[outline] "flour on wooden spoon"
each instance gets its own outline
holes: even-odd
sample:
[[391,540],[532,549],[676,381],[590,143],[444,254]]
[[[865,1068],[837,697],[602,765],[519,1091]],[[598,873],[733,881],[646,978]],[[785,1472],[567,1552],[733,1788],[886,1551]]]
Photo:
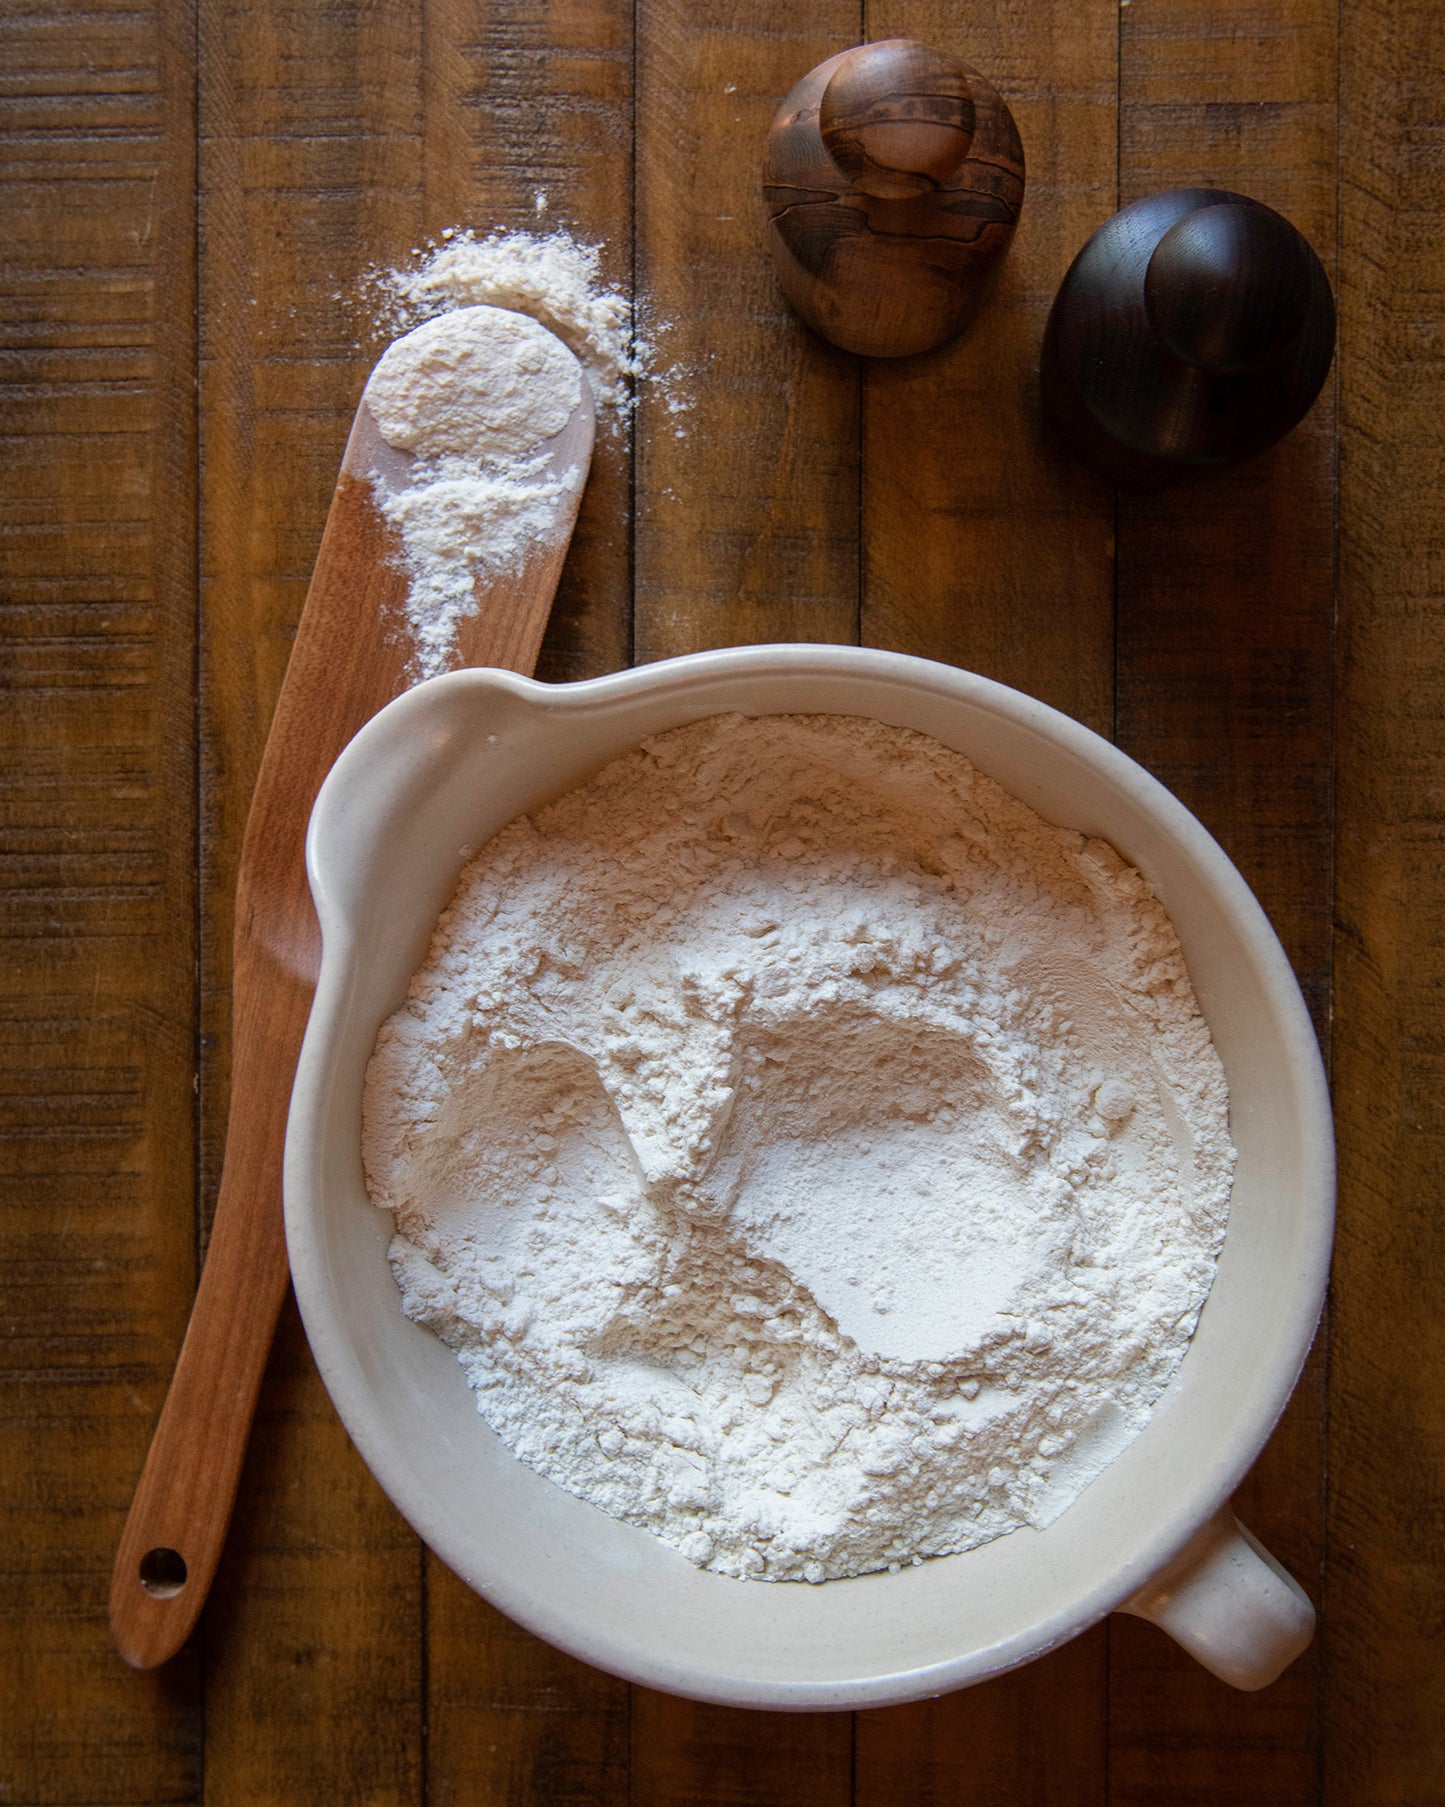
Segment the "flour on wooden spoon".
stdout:
[[364,398],[387,445],[412,457],[403,482],[374,471],[371,481],[379,510],[398,535],[409,582],[404,614],[414,649],[414,677],[425,678],[447,671],[454,661],[460,624],[477,609],[477,583],[522,569],[536,549],[570,528],[571,512],[560,504],[584,479],[577,466],[556,468],[546,448],[565,427],[582,399],[583,372],[576,358],[551,332],[527,316],[488,305],[444,312],[394,342],[373,369]]

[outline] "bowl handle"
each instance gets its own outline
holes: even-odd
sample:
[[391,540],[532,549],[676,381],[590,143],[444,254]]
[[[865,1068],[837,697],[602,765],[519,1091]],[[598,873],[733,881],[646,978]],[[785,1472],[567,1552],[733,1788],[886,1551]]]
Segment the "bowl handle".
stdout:
[[1252,1691],[1269,1685],[1308,1645],[1314,1633],[1315,1609],[1300,1585],[1238,1520],[1226,1504],[1162,1571],[1118,1609],[1153,1622],[1213,1674],[1233,1687]]

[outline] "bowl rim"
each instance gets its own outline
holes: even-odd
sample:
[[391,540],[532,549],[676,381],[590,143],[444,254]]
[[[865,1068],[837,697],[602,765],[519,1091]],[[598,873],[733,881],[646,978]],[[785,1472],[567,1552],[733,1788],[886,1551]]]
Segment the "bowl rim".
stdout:
[[[788,1710],[847,1710],[930,1698],[1016,1668],[1075,1636],[1139,1592],[1228,1500],[1269,1437],[1299,1378],[1323,1306],[1334,1236],[1334,1139],[1328,1089],[1318,1042],[1291,965],[1258,900],[1223,849],[1178,798],[1136,761],[1092,730],[1032,696],[977,674],[911,655],[827,644],[775,643],[696,652],[577,682],[552,684],[495,668],[467,668],[421,683],[386,706],[348,743],[320,788],[308,826],[305,861],[323,934],[322,964],[292,1096],[285,1155],[285,1222],[295,1293],[318,1370],[347,1432],[385,1492],[429,1547],[471,1586],[518,1623],[585,1662],[642,1685],[719,1704]],[[467,1548],[388,1444],[361,1377],[353,1371],[342,1318],[329,1297],[320,1213],[310,1205],[312,1154],[328,1094],[326,1063],[330,1037],[345,1018],[355,951],[324,863],[328,822],[365,784],[373,756],[400,735],[417,734],[430,714],[464,692],[508,696],[550,719],[575,718],[674,692],[680,702],[716,681],[747,677],[855,679],[958,702],[1008,720],[1071,752],[1128,795],[1209,872],[1223,908],[1255,952],[1292,1066],[1291,1077],[1309,1166],[1300,1190],[1313,1201],[1300,1261],[1279,1304],[1279,1360],[1252,1390],[1229,1448],[1200,1461],[1207,1480],[1181,1491],[1187,1501],[1140,1536],[1131,1558],[1073,1597],[1075,1604],[990,1647],[924,1666],[842,1681],[782,1681],[700,1668],[689,1675],[570,1608],[555,1610],[505,1569],[488,1569],[484,1539]],[[842,713],[761,707],[755,713]],[[712,713],[751,713],[730,705]]]

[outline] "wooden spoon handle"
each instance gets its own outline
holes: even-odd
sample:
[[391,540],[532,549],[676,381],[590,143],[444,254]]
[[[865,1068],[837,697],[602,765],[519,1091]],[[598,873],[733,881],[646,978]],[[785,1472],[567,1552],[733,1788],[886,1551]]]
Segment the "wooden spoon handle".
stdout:
[[[111,1632],[122,1657],[135,1668],[153,1668],[180,1649],[204,1606],[225,1539],[254,1408],[288,1277],[280,1181],[289,1097],[319,965],[320,940],[304,867],[305,828],[320,783],[351,736],[406,685],[407,647],[384,626],[397,620],[406,585],[367,482],[342,473],[258,776],[242,851],[236,911],[231,1109],[214,1227],[188,1329],[118,1549],[110,1595]],[[494,665],[530,674],[535,664],[567,544],[566,532],[532,557],[522,578],[501,579],[479,595],[479,611],[463,630],[458,663]]]
[[361,583],[373,621],[384,621],[404,596],[405,579],[389,560],[385,530],[364,483],[344,475],[337,490],[258,777],[243,845],[237,896],[230,1117],[214,1226],[190,1322],[117,1552],[110,1597],[111,1632],[124,1660],[141,1669],[163,1662],[185,1642],[204,1604],[224,1542],[256,1399],[288,1278],[281,1200],[282,1155],[289,1095],[318,963],[319,941],[304,868],[304,827],[320,781],[349,736],[402,686],[403,651],[385,644],[382,632],[355,633],[356,607],[338,586]]
[[[262,1076],[238,1045],[233,1084],[246,1099],[247,1128],[232,1118],[215,1224],[185,1339],[117,1551],[110,1596],[111,1632],[121,1656],[135,1668],[148,1669],[165,1661],[185,1643],[205,1602],[224,1544],[254,1408],[288,1278],[279,1186],[279,1151],[291,1074],[279,1041],[270,1073]],[[249,1209],[237,1208],[232,1194],[242,1185],[255,1188]],[[297,1048],[306,1018],[302,1008],[296,1033]]]

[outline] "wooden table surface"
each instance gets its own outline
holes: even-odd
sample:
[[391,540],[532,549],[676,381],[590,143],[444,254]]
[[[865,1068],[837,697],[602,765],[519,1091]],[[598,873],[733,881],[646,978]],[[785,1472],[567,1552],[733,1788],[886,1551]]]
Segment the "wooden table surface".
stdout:
[[[74,0],[5,10],[0,38],[3,705],[3,1398],[0,1800],[9,1803],[560,1803],[857,1807],[1445,1802],[1440,1381],[1445,974],[1442,958],[1442,358],[1445,354],[1445,10],[1434,0],[873,0],[438,0],[353,5],[334,0]],[[940,658],[1021,687],[1113,738],[1185,799],[1244,869],[1284,940],[1331,1055],[1343,1176],[1329,1319],[1290,1410],[1242,1492],[1239,1510],[1321,1603],[1321,1637],[1274,1688],[1246,1697],[1217,1684],[1144,1623],[1116,1618],[1018,1674],[936,1702],[851,1716],[764,1716],[688,1704],[585,1669],[500,1619],[426,1554],[347,1445],[287,1307],[218,1587],[196,1639],[163,1672],[131,1674],[111,1651],[104,1616],[111,1556],[185,1322],[221,1158],[226,1099],[231,896],[246,805],[373,337],[345,303],[360,275],[453,224],[535,226],[535,190],[655,312],[663,357],[691,372],[685,437],[659,394],[644,390],[631,445],[602,443],[541,667],[558,681],[713,645],[775,640],[856,641]],[[1231,475],[1152,500],[1117,494],[1062,457],[1039,428],[1035,369],[1048,302],[1074,251],[1122,201],[1180,182],[1238,187],[1286,212],[1318,247],[1341,302],[1336,374],[1306,422],[1275,451]],[[957,50],[992,76],[1016,112],[1030,163],[1024,219],[995,301],[967,341],[919,361],[863,364],[810,338],[779,300],[759,232],[758,151],[776,100],[815,61],[862,38],[909,34]]]

